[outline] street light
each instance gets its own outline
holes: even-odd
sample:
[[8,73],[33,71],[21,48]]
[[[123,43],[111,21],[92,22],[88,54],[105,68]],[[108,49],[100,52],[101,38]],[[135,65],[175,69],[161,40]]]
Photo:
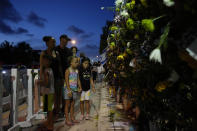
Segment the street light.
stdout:
[[76,44],[76,40],[71,40],[71,44],[75,45]]
[[4,74],[6,74],[6,71],[4,70],[1,72]]

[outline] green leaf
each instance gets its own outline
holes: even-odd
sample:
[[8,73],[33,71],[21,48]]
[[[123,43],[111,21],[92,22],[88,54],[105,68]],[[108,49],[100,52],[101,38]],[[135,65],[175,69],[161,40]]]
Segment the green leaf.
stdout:
[[133,30],[135,27],[134,28],[134,23],[133,19],[129,18],[126,23],[126,25],[129,30]]
[[145,30],[148,31],[153,32],[155,29],[155,27],[152,19],[143,19],[142,21],[142,25]]
[[118,27],[117,26],[113,26],[109,29],[112,31],[118,30]]
[[167,46],[167,39],[169,32],[170,26],[169,25],[171,24],[167,24],[167,25],[164,30],[164,32],[160,37],[159,45],[158,48],[160,48],[163,44],[165,49]]

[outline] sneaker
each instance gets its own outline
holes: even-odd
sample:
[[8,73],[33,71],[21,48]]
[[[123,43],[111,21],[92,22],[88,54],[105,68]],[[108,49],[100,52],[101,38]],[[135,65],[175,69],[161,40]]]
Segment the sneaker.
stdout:
[[87,114],[85,118],[87,120],[91,119],[89,118],[89,114]]
[[81,115],[80,117],[80,121],[84,120],[84,115]]

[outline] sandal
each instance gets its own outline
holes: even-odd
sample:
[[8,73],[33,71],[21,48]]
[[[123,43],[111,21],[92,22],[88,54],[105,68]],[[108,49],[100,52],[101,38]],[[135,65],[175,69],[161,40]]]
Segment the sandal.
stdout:
[[66,122],[64,123],[68,126],[70,126],[75,125],[71,122]]
[[79,121],[75,120],[70,120],[74,123],[81,123]]

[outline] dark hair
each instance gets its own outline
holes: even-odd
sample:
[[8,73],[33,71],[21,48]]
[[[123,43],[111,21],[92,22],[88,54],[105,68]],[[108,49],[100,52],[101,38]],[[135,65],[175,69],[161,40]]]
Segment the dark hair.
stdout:
[[85,62],[86,61],[88,61],[90,64],[90,59],[88,57],[84,57],[81,62],[81,64]]
[[69,40],[67,41],[71,41],[71,40],[67,35],[63,34],[60,36],[60,40],[63,38]]
[[79,51],[77,47],[75,46],[73,46],[69,49],[72,51],[75,47],[76,51],[77,53]]
[[51,38],[52,39],[54,38],[50,36],[44,36],[43,39],[44,42],[48,42]]

